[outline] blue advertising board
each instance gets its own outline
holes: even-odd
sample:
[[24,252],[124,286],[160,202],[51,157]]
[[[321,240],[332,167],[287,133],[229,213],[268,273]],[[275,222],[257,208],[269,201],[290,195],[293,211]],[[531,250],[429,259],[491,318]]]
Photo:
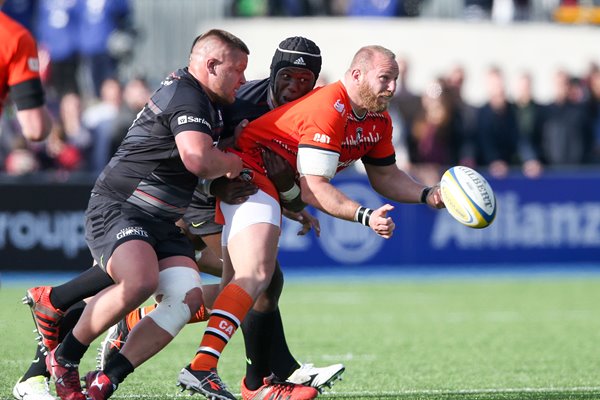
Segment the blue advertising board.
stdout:
[[[360,224],[338,220],[320,212],[316,212],[321,224],[321,237],[296,235],[298,223],[285,220],[280,245],[279,259],[284,266],[353,265],[367,264],[388,265],[448,265],[577,262],[600,262],[600,175],[596,173],[553,173],[538,179],[527,179],[519,174],[503,179],[487,178],[495,193],[497,201],[497,217],[492,225],[484,229],[472,229],[459,224],[444,210],[433,210],[423,205],[392,204],[396,208],[390,213],[396,224],[396,231],[390,240],[382,239]],[[376,208],[388,201],[375,194],[364,176],[342,175],[334,179],[335,185],[350,197],[371,208]]]
[[[414,268],[420,266],[469,266],[544,263],[600,263],[600,171],[577,172],[548,173],[539,179],[528,179],[517,173],[499,181],[487,177],[495,192],[498,207],[496,221],[489,227],[481,230],[468,228],[455,221],[445,210],[433,210],[421,204],[410,205],[390,203],[396,207],[390,214],[396,224],[395,234],[387,241],[360,224],[336,219],[314,210],[321,223],[321,237],[317,238],[312,232],[305,236],[298,236],[299,223],[284,219],[280,241],[279,260],[286,269],[297,267],[385,265],[401,268]],[[28,182],[1,185],[0,208],[0,270],[82,270],[91,266],[92,260],[84,240],[84,213],[92,182],[64,183]],[[387,202],[373,191],[364,175],[344,173],[334,178],[333,183],[350,197],[371,208],[375,208]]]

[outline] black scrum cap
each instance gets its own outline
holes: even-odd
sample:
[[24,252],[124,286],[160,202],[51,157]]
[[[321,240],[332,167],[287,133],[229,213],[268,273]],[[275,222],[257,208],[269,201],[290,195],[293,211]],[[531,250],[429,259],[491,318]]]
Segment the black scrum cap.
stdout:
[[271,65],[271,84],[273,84],[279,70],[283,68],[290,67],[304,68],[309,70],[315,75],[315,82],[320,73],[322,61],[319,47],[312,41],[303,37],[291,37],[282,41],[279,45],[273,57]]

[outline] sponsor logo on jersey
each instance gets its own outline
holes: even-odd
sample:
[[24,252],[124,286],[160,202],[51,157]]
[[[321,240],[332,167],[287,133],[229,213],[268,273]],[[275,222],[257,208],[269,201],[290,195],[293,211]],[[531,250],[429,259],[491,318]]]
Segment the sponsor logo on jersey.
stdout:
[[130,227],[124,228],[119,231],[116,236],[117,240],[119,240],[128,236],[132,236],[149,237],[148,233],[141,227],[137,226],[132,226]]
[[363,131],[362,127],[357,127],[356,130],[356,141],[359,142],[362,136]]
[[27,62],[28,66],[28,68],[32,71],[39,71],[39,62],[38,58],[30,57],[32,58],[28,58]]
[[313,141],[318,143],[329,144],[331,140],[330,136],[320,133],[315,133],[314,138],[313,136]]
[[304,60],[303,61],[303,57],[300,57],[294,61],[293,64],[295,65],[299,65],[306,66],[306,64]]
[[212,129],[211,124],[203,118],[201,117],[197,117],[188,115],[186,116],[179,116],[177,122],[178,120],[178,125],[181,125],[189,123],[199,123],[205,125],[210,129]]
[[345,106],[344,105],[341,101],[341,99],[337,99],[334,105],[334,109],[340,113],[343,114],[344,110],[345,110]]

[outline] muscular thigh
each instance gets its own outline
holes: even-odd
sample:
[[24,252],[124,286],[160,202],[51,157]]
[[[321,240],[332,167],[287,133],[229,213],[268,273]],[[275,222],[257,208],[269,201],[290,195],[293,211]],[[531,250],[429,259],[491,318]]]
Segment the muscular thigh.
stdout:
[[[181,230],[172,222],[151,218],[146,214],[127,204],[100,196],[96,196],[90,200],[86,215],[86,240],[95,261],[105,270],[108,261],[119,247],[125,243],[132,241],[145,242],[152,248],[158,261],[172,256],[182,256],[192,259],[194,258],[194,251],[190,241]],[[126,246],[135,250],[138,246]]]

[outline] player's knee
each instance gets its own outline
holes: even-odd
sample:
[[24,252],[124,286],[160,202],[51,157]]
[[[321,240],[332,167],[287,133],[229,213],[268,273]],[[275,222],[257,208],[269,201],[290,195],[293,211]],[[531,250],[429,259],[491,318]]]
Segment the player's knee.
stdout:
[[128,282],[123,282],[123,290],[127,296],[136,306],[143,302],[151,296],[155,291],[157,289],[158,281],[153,279],[138,279]]
[[202,292],[200,288],[201,284],[198,272],[190,268],[182,267],[172,267],[162,271],[159,275],[159,285],[155,296],[161,296],[161,301],[155,310],[147,315],[152,318],[157,325],[169,333],[173,338],[181,330],[199,308],[202,303]]
[[260,270],[255,273],[255,274],[253,278],[257,287],[259,292],[263,292],[266,291],[270,284],[272,279],[273,275],[272,271],[264,270]]

